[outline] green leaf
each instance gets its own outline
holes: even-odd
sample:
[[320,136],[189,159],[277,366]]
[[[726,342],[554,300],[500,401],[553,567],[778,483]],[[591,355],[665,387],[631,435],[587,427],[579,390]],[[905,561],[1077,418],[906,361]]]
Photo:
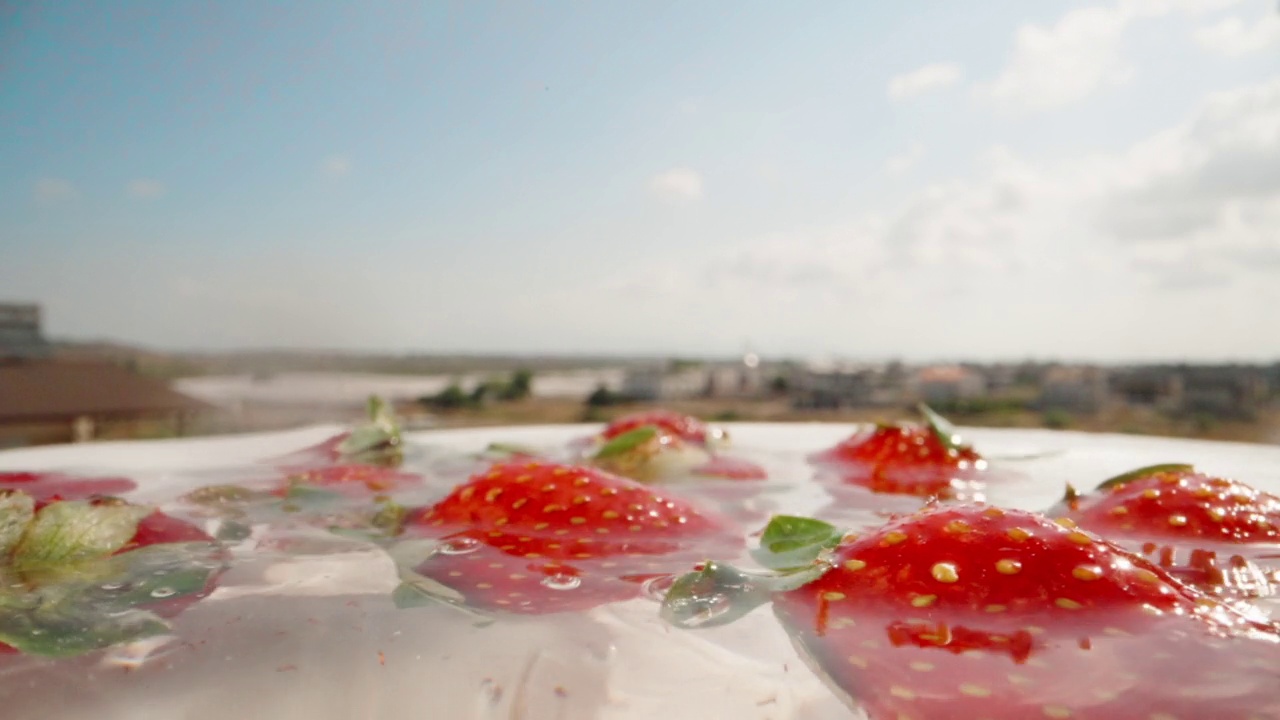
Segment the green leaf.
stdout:
[[0,565],[15,548],[35,515],[34,504],[34,498],[20,491],[0,491]]
[[76,564],[39,567],[23,574],[23,582],[0,591],[0,641],[27,653],[51,657],[67,657],[169,631],[169,625],[141,607],[205,591],[214,575],[225,566],[220,547],[210,543],[177,543],[153,545],[109,557],[84,560]]
[[377,510],[370,519],[370,525],[388,535],[395,535],[400,532],[405,518],[409,510],[397,502],[390,500],[386,500],[380,504]]
[[950,422],[925,404],[921,403],[917,406],[920,413],[924,416],[926,423],[943,445],[949,449],[961,449],[965,447],[957,430]]
[[502,459],[519,456],[538,457],[542,455],[541,451],[531,447],[514,443],[493,442],[488,445],[485,450],[480,453],[480,457],[488,459]]
[[276,499],[269,493],[250,489],[235,485],[225,484],[201,487],[183,496],[184,501],[195,504],[208,506],[237,508],[251,504]]
[[444,607],[463,614],[478,628],[494,623],[494,617],[466,605],[464,596],[455,590],[420,574],[404,566],[399,566],[399,573],[402,581],[393,592],[391,598],[397,609],[406,609],[418,607]]
[[402,458],[401,433],[399,426],[388,405],[378,396],[370,396],[368,403],[369,422],[353,429],[337,448],[340,455],[346,460],[374,464],[399,464]]
[[27,654],[53,658],[72,657],[120,643],[128,642],[169,632],[170,625],[152,613],[140,610],[131,610],[119,613],[88,615],[62,612],[63,607],[38,607],[30,610],[0,612],[0,641]]
[[752,557],[762,565],[770,569],[781,570],[809,566],[824,551],[837,546],[844,535],[844,531],[828,523],[811,518],[780,515],[772,518],[761,536],[759,548],[752,551]]
[[1115,476],[1104,481],[1097,486],[1096,490],[1102,490],[1114,487],[1155,474],[1169,472],[1194,472],[1194,467],[1190,464],[1170,463],[1153,465],[1140,468]]
[[217,544],[195,542],[191,543],[172,543],[151,545],[89,564],[105,566],[97,573],[100,578],[103,571],[109,572],[106,582],[98,582],[82,591],[85,603],[100,611],[118,611],[202,592],[209,584],[212,578],[225,567],[222,550]]
[[650,441],[658,434],[658,428],[651,426],[644,426],[624,433],[613,438],[603,445],[594,456],[595,459],[606,459],[625,454]]
[[340,493],[311,485],[304,482],[292,482],[288,488],[280,508],[285,512],[291,513],[321,510],[346,503],[347,498]]
[[12,564],[19,571],[49,566],[74,563],[88,559],[110,555],[124,547],[135,534],[139,522],[154,511],[149,507],[124,504],[91,504],[85,501],[59,501],[45,506],[38,512],[14,550]]
[[776,574],[748,573],[726,564],[708,561],[702,569],[677,578],[665,596],[661,610],[662,618],[675,626],[688,629],[724,625],[748,614],[756,608],[772,599],[773,594],[797,589],[822,576],[832,566],[819,562],[792,572]]

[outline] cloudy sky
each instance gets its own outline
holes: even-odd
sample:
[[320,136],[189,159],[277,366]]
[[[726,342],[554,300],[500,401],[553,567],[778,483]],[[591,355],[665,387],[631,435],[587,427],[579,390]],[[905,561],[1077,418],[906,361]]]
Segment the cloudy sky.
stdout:
[[0,299],[40,302],[53,336],[110,338],[166,348],[295,347],[441,351],[543,351],[732,354],[748,345],[763,354],[925,358],[1274,359],[1280,356],[1280,20],[1274,0],[1178,0],[913,2],[315,3],[7,3],[0,22]]

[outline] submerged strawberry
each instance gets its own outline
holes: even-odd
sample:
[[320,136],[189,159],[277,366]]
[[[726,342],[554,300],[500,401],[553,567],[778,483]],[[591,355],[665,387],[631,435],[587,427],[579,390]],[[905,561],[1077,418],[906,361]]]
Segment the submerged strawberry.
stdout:
[[980,501],[982,483],[978,480],[987,463],[971,446],[963,444],[952,426],[926,406],[920,406],[928,423],[881,424],[855,434],[834,447],[811,456],[810,460],[840,483],[860,486],[879,493]]
[[379,495],[413,487],[422,483],[422,476],[398,471],[394,468],[356,464],[341,464],[302,470],[291,474],[273,493],[282,496],[288,494],[291,489],[299,485],[324,488],[346,495]]
[[592,468],[534,462],[497,464],[485,473],[476,475],[434,506],[410,511],[405,518],[404,535],[437,539],[441,542],[430,556],[414,568],[416,573],[454,590],[473,608],[535,614],[580,610],[638,595],[645,579],[685,571],[707,554],[734,553],[741,545],[740,536],[722,520],[639,483]]
[[167,632],[163,618],[172,617],[213,590],[225,559],[211,537],[197,527],[149,507],[134,505],[115,498],[39,500],[21,491],[0,491],[0,624],[0,652],[20,652],[57,657],[80,654],[116,643]]
[[1273,573],[1280,556],[1280,498],[1238,481],[1207,475],[1188,465],[1158,465],[1135,470],[1103,482],[1093,494],[1081,495],[1070,489],[1062,502],[1051,511],[1155,561],[1185,581],[1211,591],[1256,596],[1272,594]]
[[0,490],[20,490],[40,502],[55,499],[82,499],[98,495],[121,495],[137,489],[137,484],[130,479],[119,477],[84,477],[55,472],[0,472]]
[[723,429],[707,425],[697,418],[662,409],[655,409],[628,414],[618,418],[608,424],[601,433],[601,438],[609,440],[636,429],[648,426],[657,427],[690,443],[701,445],[713,444],[727,440],[727,435]]
[[1280,636],[1272,624],[1246,615],[1173,579],[1158,567],[1095,536],[1057,524],[1038,514],[977,505],[930,507],[861,536],[844,536],[823,522],[781,517],[766,531],[762,559],[780,567],[799,566],[783,576],[752,576],[715,563],[678,580],[667,596],[663,615],[680,625],[712,624],[737,616],[752,605],[772,599],[775,614],[811,662],[874,720],[1009,720],[1029,718],[1231,720],[1279,717]]

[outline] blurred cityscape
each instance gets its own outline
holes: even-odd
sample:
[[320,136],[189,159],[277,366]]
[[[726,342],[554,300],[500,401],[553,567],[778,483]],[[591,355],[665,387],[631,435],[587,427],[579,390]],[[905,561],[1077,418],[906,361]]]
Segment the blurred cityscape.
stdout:
[[394,355],[272,351],[209,353],[161,352],[116,344],[50,340],[42,331],[40,307],[32,304],[4,304],[0,306],[0,448],[104,439],[151,438],[268,430],[358,419],[368,396],[376,394],[393,403],[409,428],[597,421],[647,405],[660,405],[721,421],[839,421],[890,420],[909,415],[920,400],[963,424],[1131,433],[1280,443],[1280,364],[1076,364],[1039,360],[1018,362],[921,364],[899,362],[765,357],[749,352],[734,358]]

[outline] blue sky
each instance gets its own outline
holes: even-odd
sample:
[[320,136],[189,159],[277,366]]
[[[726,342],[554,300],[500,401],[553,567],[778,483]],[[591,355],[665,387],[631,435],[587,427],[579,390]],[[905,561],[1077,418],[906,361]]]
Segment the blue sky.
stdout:
[[872,357],[1275,358],[1280,352],[1280,143],[1280,15],[1263,0],[1117,0],[1113,2],[667,3],[49,3],[0,13],[0,299],[40,301],[53,336],[110,338],[165,348],[295,347],[441,351],[736,353],[748,343],[764,354]]

